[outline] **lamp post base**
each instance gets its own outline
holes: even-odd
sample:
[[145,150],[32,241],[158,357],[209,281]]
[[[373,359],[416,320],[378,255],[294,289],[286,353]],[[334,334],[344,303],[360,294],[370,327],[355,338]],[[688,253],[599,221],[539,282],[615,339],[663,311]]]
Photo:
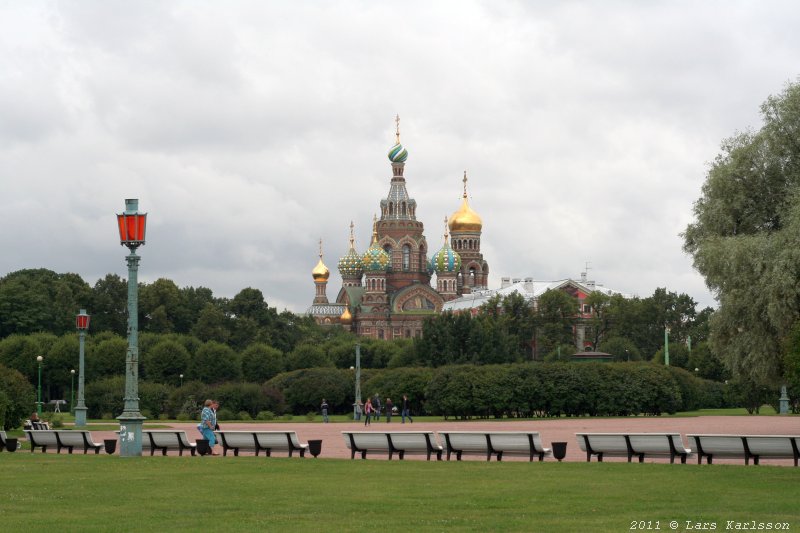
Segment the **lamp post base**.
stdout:
[[117,418],[120,423],[120,432],[119,436],[120,444],[120,457],[126,457],[142,456],[142,429],[145,418],[138,413],[128,414],[124,413]]
[[87,407],[81,407],[79,406],[74,408],[75,420],[75,426],[81,427],[86,426],[86,422],[87,418],[86,413],[88,409]]

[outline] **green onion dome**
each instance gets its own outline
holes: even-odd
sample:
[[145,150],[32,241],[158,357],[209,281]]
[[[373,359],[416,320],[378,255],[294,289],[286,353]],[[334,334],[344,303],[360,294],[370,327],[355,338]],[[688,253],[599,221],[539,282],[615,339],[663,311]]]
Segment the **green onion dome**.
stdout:
[[387,271],[390,267],[390,258],[388,253],[379,246],[377,235],[377,222],[374,218],[372,243],[362,257],[362,262],[363,270],[368,272],[381,271]]
[[452,249],[446,238],[445,239],[445,244],[439,251],[434,254],[430,261],[431,268],[438,273],[450,273],[459,271],[461,266],[461,258],[459,254]]
[[363,273],[363,264],[361,256],[355,249],[353,231],[353,224],[351,221],[350,247],[346,255],[340,258],[338,262],[338,269],[342,277],[355,278],[360,277]]

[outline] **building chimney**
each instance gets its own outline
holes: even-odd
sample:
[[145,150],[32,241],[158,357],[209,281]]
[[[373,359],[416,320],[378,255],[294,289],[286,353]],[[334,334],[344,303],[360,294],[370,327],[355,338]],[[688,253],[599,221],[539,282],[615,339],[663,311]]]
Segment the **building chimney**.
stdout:
[[509,277],[502,277],[501,280],[501,289],[508,287],[511,283],[511,278]]

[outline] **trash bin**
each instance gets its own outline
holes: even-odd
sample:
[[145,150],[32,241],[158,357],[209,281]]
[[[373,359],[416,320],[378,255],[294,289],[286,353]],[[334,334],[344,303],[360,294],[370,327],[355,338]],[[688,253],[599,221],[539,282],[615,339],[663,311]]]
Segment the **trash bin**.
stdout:
[[104,445],[106,453],[110,455],[115,453],[117,443],[117,439],[104,439]]
[[6,450],[10,452],[14,452],[17,450],[18,446],[18,439],[16,438],[7,438],[5,442],[5,446]]
[[315,459],[321,452],[322,440],[309,440],[308,443],[309,447],[309,451]]
[[200,456],[211,454],[211,449],[209,445],[209,441],[206,439],[196,439],[196,446],[197,454],[202,455]]
[[560,462],[566,457],[567,442],[551,442],[553,456]]

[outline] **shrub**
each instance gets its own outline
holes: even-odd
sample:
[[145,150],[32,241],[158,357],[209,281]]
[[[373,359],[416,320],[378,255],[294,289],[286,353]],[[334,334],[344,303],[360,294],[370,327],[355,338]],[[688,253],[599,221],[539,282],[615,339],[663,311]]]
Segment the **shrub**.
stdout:
[[217,411],[217,419],[220,420],[229,421],[236,420],[236,416],[233,411],[226,408],[222,408]]
[[0,390],[4,394],[0,399],[0,404],[5,405],[4,416],[0,416],[0,428],[8,430],[21,426],[23,421],[29,416],[31,407],[34,403],[35,399],[34,388],[19,371],[0,365]]
[[256,418],[257,420],[262,421],[271,421],[275,419],[276,417],[275,413],[271,412],[273,411],[263,411],[259,412]]
[[286,421],[290,421],[293,419],[293,415],[289,413],[285,413],[281,418]]
[[253,420],[249,413],[246,411],[241,411],[237,414],[238,420],[245,421],[249,421]]
[[306,420],[309,421],[314,421],[314,420],[316,417],[316,413],[312,411],[309,411],[305,416]]

